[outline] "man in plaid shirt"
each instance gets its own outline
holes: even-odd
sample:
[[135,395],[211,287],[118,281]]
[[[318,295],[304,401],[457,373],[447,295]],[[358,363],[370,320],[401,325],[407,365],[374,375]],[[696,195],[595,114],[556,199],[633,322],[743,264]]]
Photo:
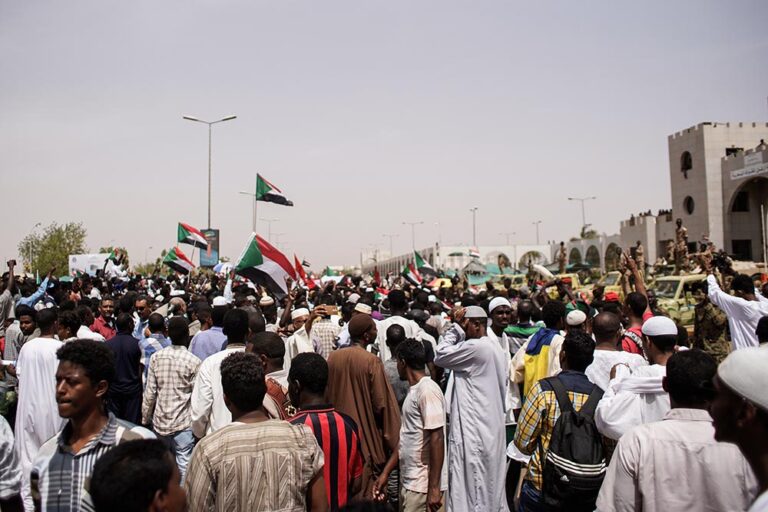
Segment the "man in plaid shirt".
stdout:
[[[520,509],[525,512],[541,510],[541,494],[543,485],[542,472],[542,459],[546,454],[556,422],[561,412],[554,392],[546,380],[540,380],[533,385],[527,396],[519,417],[514,442],[518,449],[526,455],[531,455],[527,474],[520,494]],[[580,410],[594,387],[584,373],[593,360],[595,343],[589,335],[580,331],[572,331],[566,335],[560,355],[561,372],[557,376],[567,391],[575,411]]]
[[154,432],[172,448],[183,481],[195,442],[191,427],[191,399],[194,382],[201,360],[188,350],[189,341],[188,324],[184,317],[177,316],[170,319],[168,323],[168,332],[173,344],[155,353],[150,360],[146,389],[143,396],[142,411],[142,423],[151,427]]

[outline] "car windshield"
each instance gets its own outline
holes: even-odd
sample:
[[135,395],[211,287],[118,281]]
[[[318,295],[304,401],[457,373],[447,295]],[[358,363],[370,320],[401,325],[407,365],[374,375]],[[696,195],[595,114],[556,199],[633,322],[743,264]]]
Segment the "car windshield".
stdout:
[[656,284],[655,291],[657,298],[670,299],[674,299],[679,284],[679,280],[666,280],[664,281],[658,281]]
[[607,286],[613,286],[617,284],[619,280],[620,276],[620,274],[607,274],[604,279],[604,285]]

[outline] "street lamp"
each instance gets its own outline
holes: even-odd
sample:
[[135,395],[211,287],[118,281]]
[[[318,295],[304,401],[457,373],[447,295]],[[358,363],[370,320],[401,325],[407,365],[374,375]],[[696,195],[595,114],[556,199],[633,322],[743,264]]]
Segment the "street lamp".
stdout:
[[478,209],[478,207],[474,207],[468,210],[472,212],[473,224],[473,247],[477,248],[476,235],[476,213]]
[[506,245],[511,245],[510,242],[510,237],[516,235],[516,232],[502,232],[498,234],[506,237]]
[[[271,228],[272,222],[276,222],[280,220],[281,219],[275,218],[260,218],[260,220],[261,220],[268,223],[268,239],[271,244],[272,242],[272,232]],[[281,234],[277,234],[275,235],[279,235]]]
[[533,224],[536,226],[536,243],[538,246],[540,242],[539,239],[539,226],[542,222],[543,221],[539,220],[532,223]]
[[589,197],[580,198],[572,197],[566,198],[570,201],[578,201],[581,203],[582,217],[582,221],[583,231],[585,231],[587,226],[585,214],[585,202],[591,200],[595,200],[597,196],[593,196]]
[[207,219],[208,229],[211,229],[211,128],[213,124],[215,124],[231,120],[236,119],[237,115],[231,115],[218,120],[210,122],[191,116],[183,116],[183,119],[190,121],[202,123],[208,125],[208,214]]
[[154,249],[152,248],[154,247],[150,246],[145,249],[145,259],[144,257],[145,264],[148,263],[148,257],[147,255],[148,251]]
[[401,224],[405,225],[409,225],[411,226],[412,236],[412,247],[414,251],[416,250],[415,241],[415,226],[418,225],[424,224],[424,222],[422,221],[416,221],[412,222],[404,222]]
[[399,236],[398,234],[383,234],[383,237],[387,237],[389,238],[390,258],[394,256],[393,249],[393,245],[392,241],[394,237],[395,238]]

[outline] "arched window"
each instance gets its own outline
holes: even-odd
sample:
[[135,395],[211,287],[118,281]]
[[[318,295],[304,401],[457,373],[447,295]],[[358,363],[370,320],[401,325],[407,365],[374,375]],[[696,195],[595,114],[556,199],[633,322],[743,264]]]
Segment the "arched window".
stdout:
[[684,208],[684,209],[688,215],[692,215],[694,211],[695,207],[695,203],[693,198],[691,196],[687,196],[684,200],[683,204]]
[[692,168],[692,157],[690,152],[684,151],[681,156],[681,170],[686,180],[688,177],[688,173]]

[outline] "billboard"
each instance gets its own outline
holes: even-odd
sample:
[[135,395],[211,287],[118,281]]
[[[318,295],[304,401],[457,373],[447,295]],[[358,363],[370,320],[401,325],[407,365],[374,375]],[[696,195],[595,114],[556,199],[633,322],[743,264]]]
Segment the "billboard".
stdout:
[[214,267],[219,261],[220,233],[220,229],[203,229],[202,232],[208,242],[208,248],[205,250],[201,250],[199,256],[199,267]]
[[75,275],[77,272],[90,275],[91,276],[95,276],[97,272],[103,269],[109,255],[108,253],[99,253],[95,254],[76,254],[68,256],[69,262],[69,275]]

